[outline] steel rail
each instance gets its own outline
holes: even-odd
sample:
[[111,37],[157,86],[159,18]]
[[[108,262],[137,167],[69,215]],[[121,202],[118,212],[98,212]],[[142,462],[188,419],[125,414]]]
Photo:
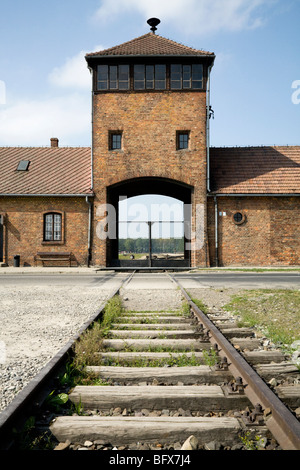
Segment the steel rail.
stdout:
[[300,450],[300,423],[297,419],[250,365],[244,358],[224,336],[218,328],[213,323],[198,307],[192,300],[178,280],[168,273],[167,274],[181,290],[185,298],[188,302],[192,310],[209,334],[210,341],[214,346],[217,345],[220,356],[225,356],[227,360],[229,369],[235,378],[241,377],[244,385],[244,391],[253,405],[260,404],[263,410],[267,410],[266,425],[283,450]]
[[40,371],[16,396],[13,400],[0,414],[0,450],[10,450],[14,440],[12,429],[22,427],[28,417],[37,412],[45,399],[52,390],[58,374],[62,369],[72,354],[74,345],[81,335],[85,331],[97,320],[101,317],[108,301],[118,294],[121,288],[130,281],[135,273],[131,273],[126,278],[121,281],[119,285],[97,311],[94,315],[87,320],[80,328],[76,335],[65,344],[59,351]]

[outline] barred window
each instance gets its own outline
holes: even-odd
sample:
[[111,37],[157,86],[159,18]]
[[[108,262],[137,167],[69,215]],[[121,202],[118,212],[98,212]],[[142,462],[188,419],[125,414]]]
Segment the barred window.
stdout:
[[61,214],[55,213],[48,213],[44,215],[44,241],[61,241],[62,237],[62,218]]

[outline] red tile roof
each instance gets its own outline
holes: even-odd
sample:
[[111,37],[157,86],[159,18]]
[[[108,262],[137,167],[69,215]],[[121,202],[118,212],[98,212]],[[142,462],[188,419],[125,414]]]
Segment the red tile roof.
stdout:
[[[0,151],[0,195],[37,195],[41,194],[70,195],[91,195],[91,149],[87,147],[78,148],[74,147],[30,147],[26,148],[18,147],[2,147]],[[225,194],[300,194],[300,146],[294,147],[254,147],[232,148],[210,148],[210,154],[211,192]],[[29,171],[16,171],[20,160],[30,160]]]
[[289,194],[300,193],[300,146],[282,147],[255,147],[233,148],[211,148],[210,155],[211,188],[212,192],[223,194]]
[[97,52],[90,53],[86,55],[87,59],[100,56],[147,56],[152,55],[175,56],[208,56],[214,57],[214,53],[201,50],[194,49],[158,35],[151,32],[144,35],[119,45]]
[[[26,148],[18,147],[4,147],[0,149],[0,195],[18,194],[16,195],[42,194],[69,195],[74,194],[87,195],[92,194],[91,185],[91,149],[85,147],[81,148],[69,147],[30,147]],[[22,160],[30,160],[28,171],[17,171],[18,164]]]

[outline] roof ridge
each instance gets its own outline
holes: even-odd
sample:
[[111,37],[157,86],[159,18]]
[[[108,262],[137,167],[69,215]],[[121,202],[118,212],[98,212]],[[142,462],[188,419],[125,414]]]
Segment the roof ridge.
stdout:
[[112,46],[108,48],[99,51],[88,53],[86,54],[86,58],[87,57],[103,53],[119,47],[122,46],[127,45],[133,42],[134,41],[139,40],[151,34],[155,34],[150,32],[151,33],[147,33],[139,37],[135,38],[134,38],[123,43],[117,44],[119,45]]
[[198,52],[204,52],[210,54],[214,54],[211,52],[209,52],[202,49],[197,49],[191,46],[188,46],[184,44],[169,38],[163,37],[163,36],[152,33],[149,34],[153,34],[156,36],[160,38],[168,41],[175,45],[180,46],[186,49],[192,50]]
[[[206,54],[214,56],[214,53],[194,48],[157,34],[149,32],[141,36],[137,37],[118,45],[96,52],[87,53],[85,57],[88,59],[92,57],[99,56],[114,55],[114,53],[118,52],[122,55],[147,55],[145,54],[153,55],[154,40],[157,44],[156,48],[157,47],[161,46],[161,51],[155,51],[156,54],[168,55],[179,55],[179,52],[174,52],[174,48],[188,52],[198,54]],[[142,44],[146,39],[147,43],[143,45],[144,51],[137,50],[137,46]],[[174,47],[171,51],[162,50],[163,45],[164,46]],[[149,45],[149,39],[151,42]]]

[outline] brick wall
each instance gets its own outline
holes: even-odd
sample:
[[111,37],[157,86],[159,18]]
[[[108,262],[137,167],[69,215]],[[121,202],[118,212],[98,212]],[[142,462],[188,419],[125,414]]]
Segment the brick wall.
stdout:
[[[299,197],[218,197],[218,230],[219,246],[218,250],[219,266],[257,266],[280,265],[299,265],[300,250],[299,231],[300,218]],[[215,212],[214,201],[211,196],[208,201],[208,228],[210,263],[215,267]],[[236,224],[233,219],[234,212],[240,212],[245,216],[245,220],[240,224]]]
[[[93,171],[94,175],[95,215],[99,204],[103,204],[107,201],[106,188],[112,185],[132,178],[155,177],[166,178],[187,184],[193,187],[192,196],[192,203],[206,206],[206,92],[181,93],[177,92],[153,92],[137,93],[100,93],[94,95],[94,134],[93,138],[94,160]],[[106,242],[99,240],[95,235],[93,247],[93,264],[105,266],[107,262],[106,255]],[[109,131],[122,131],[123,147],[121,151],[108,151],[108,139]],[[176,131],[185,130],[190,131],[190,150],[176,150]],[[206,252],[205,247],[192,253],[192,265],[202,265],[206,263]],[[94,216],[94,234],[101,217]]]
[[[72,252],[73,258],[72,265],[87,265],[88,227],[88,207],[84,198],[37,197],[20,197],[16,198],[12,197],[0,197],[0,213],[6,214],[4,229],[4,261],[9,265],[13,265],[14,259],[14,255],[20,255],[20,266],[34,266],[34,257],[38,251],[48,252],[52,251],[57,252]],[[43,242],[43,213],[54,211],[62,213],[63,227],[63,238],[62,242]]]

